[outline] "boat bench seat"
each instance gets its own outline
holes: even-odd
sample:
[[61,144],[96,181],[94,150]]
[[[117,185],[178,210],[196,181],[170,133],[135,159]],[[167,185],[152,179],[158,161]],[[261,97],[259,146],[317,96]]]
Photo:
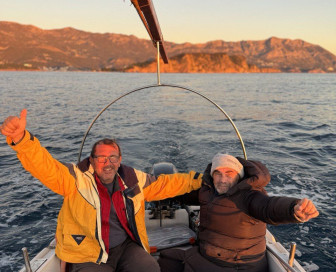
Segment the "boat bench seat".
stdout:
[[155,219],[151,218],[150,211],[146,210],[146,225],[148,237],[150,248],[152,253],[168,248],[191,244],[195,243],[196,239],[196,233],[189,228],[189,221],[187,212],[183,209],[175,210],[175,216],[173,219],[169,218],[165,218],[161,220],[161,227],[160,224],[160,219]]

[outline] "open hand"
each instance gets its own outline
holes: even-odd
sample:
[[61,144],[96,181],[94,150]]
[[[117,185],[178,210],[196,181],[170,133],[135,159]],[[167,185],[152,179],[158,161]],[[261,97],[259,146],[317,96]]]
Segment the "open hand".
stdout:
[[7,117],[5,121],[3,123],[0,128],[0,132],[4,135],[10,137],[15,143],[20,141],[23,138],[26,125],[26,120],[27,110],[23,109],[20,114],[20,117],[15,116],[11,116]]
[[294,206],[294,212],[297,217],[301,220],[303,221],[307,221],[310,219],[317,217],[319,214],[315,206],[312,202],[312,201],[305,198],[301,200]]

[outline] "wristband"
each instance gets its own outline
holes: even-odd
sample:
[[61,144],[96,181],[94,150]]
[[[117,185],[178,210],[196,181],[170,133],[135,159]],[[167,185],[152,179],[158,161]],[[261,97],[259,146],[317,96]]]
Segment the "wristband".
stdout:
[[23,139],[25,135],[25,130],[24,133],[22,137],[18,142],[14,142],[13,139],[11,145],[14,146],[20,143]]

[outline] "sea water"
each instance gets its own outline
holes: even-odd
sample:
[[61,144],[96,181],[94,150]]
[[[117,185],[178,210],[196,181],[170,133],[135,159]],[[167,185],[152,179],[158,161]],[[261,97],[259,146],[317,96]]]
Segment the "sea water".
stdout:
[[[27,129],[36,136],[55,158],[63,162],[77,162],[82,139],[92,121],[102,109],[112,103],[93,124],[84,143],[81,158],[87,157],[93,142],[102,137],[116,137],[121,145],[124,163],[144,171],[149,171],[153,163],[167,161],[174,163],[180,172],[192,170],[203,172],[213,155],[220,151],[243,157],[242,145],[232,125],[218,108],[198,94],[185,89],[164,86],[137,90],[142,86],[156,85],[156,74],[62,72],[0,72],[0,123],[9,115],[19,115],[22,108],[27,108]],[[312,199],[321,215],[307,223],[275,226],[269,226],[270,231],[288,250],[291,242],[297,242],[297,259],[307,271],[336,271],[335,227],[336,223],[335,201],[336,179],[336,79],[335,74],[161,74],[162,84],[182,85],[207,97],[224,110],[232,119],[242,138],[248,159],[258,160],[266,164],[272,175],[272,180],[266,188],[269,194]],[[18,271],[23,265],[21,247],[27,247],[31,259],[54,238],[58,212],[63,199],[45,187],[22,168],[15,154],[2,137],[0,144],[0,271]],[[119,100],[112,102],[128,92],[132,92]]]

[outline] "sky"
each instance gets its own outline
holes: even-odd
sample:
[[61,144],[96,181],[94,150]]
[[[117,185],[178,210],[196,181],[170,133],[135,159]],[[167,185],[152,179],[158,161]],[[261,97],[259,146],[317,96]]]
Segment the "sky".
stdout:
[[[152,0],[160,23],[164,40],[177,43],[202,43],[215,40],[233,41],[250,40],[263,40],[272,37],[295,39],[301,39],[307,42],[318,45],[336,55],[336,0]],[[0,0],[0,21],[9,21],[33,25],[43,29],[55,29],[67,27],[71,27],[89,32],[126,34],[148,39],[148,36],[130,0]]]

